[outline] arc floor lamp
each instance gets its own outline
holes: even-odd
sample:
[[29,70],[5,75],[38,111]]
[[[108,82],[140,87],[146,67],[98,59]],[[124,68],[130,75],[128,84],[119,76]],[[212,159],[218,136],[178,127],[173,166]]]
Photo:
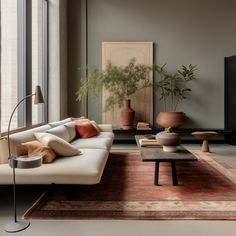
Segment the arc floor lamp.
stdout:
[[11,153],[10,136],[10,127],[13,116],[15,112],[21,103],[25,100],[34,96],[34,104],[44,103],[44,101],[40,86],[38,84],[35,88],[35,93],[26,96],[21,100],[19,101],[13,110],[10,117],[8,125],[7,137],[8,147],[9,159],[8,157],[9,163],[9,164],[12,168],[13,172],[13,191],[14,213],[14,220],[8,223],[5,227],[5,231],[11,233],[18,232],[23,230],[27,228],[30,224],[31,223],[27,220],[23,219],[18,220],[17,218],[16,203],[16,189],[15,172],[15,168],[25,169],[29,168],[33,168],[41,166],[42,162],[42,158],[41,156],[29,157],[25,158],[21,157],[17,158],[17,157],[12,155]]

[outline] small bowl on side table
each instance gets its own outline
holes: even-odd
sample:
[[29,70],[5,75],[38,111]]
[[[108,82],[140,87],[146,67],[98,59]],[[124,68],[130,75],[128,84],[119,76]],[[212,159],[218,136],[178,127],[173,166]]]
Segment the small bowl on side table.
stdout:
[[193,132],[192,135],[199,139],[203,140],[203,142],[201,150],[203,152],[208,152],[210,151],[209,146],[208,140],[213,138],[218,135],[218,133],[213,131],[195,131],[197,132]]

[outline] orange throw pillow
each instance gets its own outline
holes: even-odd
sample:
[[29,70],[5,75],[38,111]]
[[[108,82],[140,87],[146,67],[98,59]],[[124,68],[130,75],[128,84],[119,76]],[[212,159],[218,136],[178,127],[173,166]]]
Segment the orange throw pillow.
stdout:
[[98,135],[99,133],[98,131],[91,122],[81,122],[83,123],[79,123],[75,125],[75,127],[76,131],[79,136],[79,137],[84,138],[88,138]]
[[16,155],[19,156],[27,155],[28,153],[28,148],[25,146],[21,144],[20,144],[16,146],[16,150],[14,151],[16,151]]
[[24,143],[21,144],[21,145],[27,148],[29,157],[30,156],[40,154],[38,155],[42,155],[43,163],[49,163],[53,162],[56,157],[56,155],[54,151],[50,148],[44,145],[38,141],[37,140],[31,141]]

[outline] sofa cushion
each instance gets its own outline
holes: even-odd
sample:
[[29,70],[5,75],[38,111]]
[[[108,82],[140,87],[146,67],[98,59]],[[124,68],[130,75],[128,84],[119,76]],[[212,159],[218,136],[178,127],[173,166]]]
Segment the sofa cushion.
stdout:
[[63,125],[67,128],[67,130],[70,136],[70,141],[71,141],[75,139],[77,134],[76,131],[75,126],[76,124],[80,124],[86,122],[91,122],[92,124],[96,129],[99,134],[102,130],[99,126],[94,120],[90,120],[86,118],[82,117],[80,118],[75,119],[71,122],[69,122]]
[[75,125],[75,129],[77,133],[80,138],[90,138],[99,134],[98,130],[95,127],[91,122],[81,122],[83,123],[79,123]]
[[89,122],[90,120],[84,117],[79,117],[81,118],[72,118],[72,121],[65,124],[64,125],[67,129],[70,135],[71,139],[71,140],[75,139],[77,135],[75,127],[76,124],[79,124],[85,122]]
[[99,134],[101,131],[102,131],[98,124],[93,120],[90,121],[97,130]]
[[74,140],[76,137],[75,123],[76,124],[73,120],[72,122],[69,122],[63,125],[66,127],[66,128],[68,132],[70,137],[70,141]]
[[64,140],[67,142],[70,142],[72,140],[69,133],[67,128],[63,125],[59,125],[59,126],[53,128],[46,131],[48,133],[55,135]]
[[[16,151],[16,147],[22,143],[23,142],[27,142],[35,139],[34,133],[37,132],[44,132],[49,129],[52,128],[48,125],[45,125],[38,127],[16,133],[10,135],[10,143],[11,151],[12,155],[17,155]],[[2,138],[0,141],[0,164],[4,163],[8,163],[8,158],[9,154],[8,151],[8,147],[7,136],[6,138]]]
[[[24,145],[20,144],[16,146],[16,156],[19,156],[28,155],[28,147]],[[30,142],[32,142],[31,140]]]
[[71,120],[74,121],[85,119],[88,119],[86,117],[82,116],[78,117],[71,117]]
[[113,139],[106,137],[101,138],[97,138],[97,136],[94,137],[86,139],[77,139],[70,143],[80,149],[90,148],[93,149],[101,149],[110,150],[112,143]]
[[62,139],[52,134],[48,133],[36,133],[34,134],[37,139],[38,140],[43,144],[51,148],[57,155],[62,156],[69,156],[78,155],[80,152],[78,148],[74,146]]
[[102,138],[109,138],[113,140],[114,138],[114,133],[110,132],[103,132],[103,131],[99,133],[100,134],[94,137],[95,138],[99,138],[97,139]]
[[113,133],[113,128],[112,124],[98,124],[98,125],[101,130],[101,132],[108,132]]
[[[93,150],[95,149],[85,149],[81,151],[81,155],[63,158],[57,158],[52,164],[44,165],[38,168],[28,169],[17,169],[17,184],[49,184],[53,183],[58,184],[96,184],[100,181],[107,159],[109,152],[103,149]],[[12,184],[12,170],[7,163],[0,165],[0,184]]]
[[70,117],[68,118],[67,118],[63,120],[52,122],[49,123],[49,124],[52,128],[57,126],[62,125],[64,124],[72,121],[72,118]]
[[[56,153],[50,148],[44,145],[37,140],[32,140],[34,141],[28,141],[30,142],[23,143],[20,145],[18,146],[24,147],[27,151],[26,155],[31,156],[37,154],[42,155],[43,163],[49,163],[53,162],[56,157]],[[20,155],[22,155],[21,153]],[[24,153],[23,155],[25,155]]]
[[95,127],[98,131],[99,132],[103,131],[102,130],[96,122],[97,121],[92,120],[88,120],[90,119],[83,117],[79,117],[81,118],[72,118],[72,119],[76,124],[84,122],[91,122]]

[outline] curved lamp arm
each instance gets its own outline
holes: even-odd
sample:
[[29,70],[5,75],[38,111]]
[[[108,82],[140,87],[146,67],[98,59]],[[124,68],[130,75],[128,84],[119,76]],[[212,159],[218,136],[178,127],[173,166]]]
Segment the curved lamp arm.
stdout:
[[8,152],[9,156],[8,158],[10,159],[12,155],[11,155],[10,140],[10,136],[9,138],[10,134],[10,127],[13,116],[16,110],[21,103],[28,98],[34,96],[35,94],[36,93],[28,95],[27,96],[20,100],[14,108],[12,112],[9,120],[7,133],[8,147]]
[[25,96],[24,98],[20,100],[14,108],[12,112],[9,120],[7,134],[8,146],[8,150],[9,158],[7,159],[10,159],[12,155],[11,154],[10,139],[9,135],[10,137],[10,127],[13,116],[16,110],[21,103],[28,98],[33,97],[31,96],[35,96],[34,104],[35,102],[35,104],[44,103],[44,100],[42,94],[41,89],[39,85],[38,84],[35,88],[35,93]]

